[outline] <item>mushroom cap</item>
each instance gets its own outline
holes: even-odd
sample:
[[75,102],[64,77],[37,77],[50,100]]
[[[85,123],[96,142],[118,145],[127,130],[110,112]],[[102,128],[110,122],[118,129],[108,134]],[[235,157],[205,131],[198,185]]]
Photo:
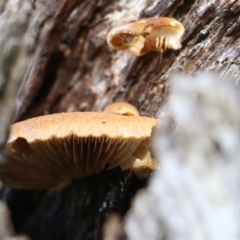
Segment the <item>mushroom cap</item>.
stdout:
[[104,112],[108,113],[112,113],[117,114],[128,116],[139,116],[139,113],[137,109],[132,105],[128,103],[124,102],[116,102],[107,106],[104,110]]
[[164,17],[155,17],[151,18],[145,18],[130,22],[121,24],[111,29],[109,33],[109,37],[117,34],[126,33],[133,35],[140,35],[144,33],[149,32],[148,33],[154,29],[159,29],[170,28],[168,27],[174,28],[174,32],[176,30],[183,32],[184,32],[184,28],[182,24],[178,21],[172,18]]
[[6,146],[9,152],[9,157],[5,164],[0,168],[0,178],[4,185],[14,188],[37,188],[41,189],[53,187],[65,181],[73,178],[91,175],[100,171],[106,167],[111,168],[119,166],[124,170],[129,169],[140,171],[146,168],[155,168],[156,165],[149,152],[149,144],[152,127],[158,124],[158,120],[153,118],[143,117],[131,117],[105,113],[81,112],[75,112],[71,113],[61,113],[43,116],[34,118],[11,125],[9,140]]
[[119,25],[111,29],[107,36],[107,42],[110,47],[117,50],[123,50],[129,48],[132,54],[140,56],[145,54],[150,51],[161,51],[161,49],[171,48],[175,50],[181,48],[180,39],[183,34],[185,30],[182,24],[176,20],[172,18],[162,17],[154,17],[152,18],[146,18],[131,22]]

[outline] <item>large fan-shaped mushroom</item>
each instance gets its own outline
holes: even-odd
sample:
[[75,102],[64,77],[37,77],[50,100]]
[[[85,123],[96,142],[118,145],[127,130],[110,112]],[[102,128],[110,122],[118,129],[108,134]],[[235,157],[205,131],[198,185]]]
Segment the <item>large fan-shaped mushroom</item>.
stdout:
[[110,169],[119,166],[124,170],[131,169],[137,172],[147,168],[155,168],[156,164],[151,157],[149,150],[149,144],[152,127],[158,124],[158,120],[153,118],[134,116],[126,116],[108,113],[78,112],[72,113],[60,113],[33,118],[28,120],[13,124],[11,128],[10,135],[7,145],[9,153],[9,158],[5,164],[0,168],[0,178],[4,185],[15,188],[47,188],[58,185],[62,182],[76,177],[87,176],[97,173],[106,167]]

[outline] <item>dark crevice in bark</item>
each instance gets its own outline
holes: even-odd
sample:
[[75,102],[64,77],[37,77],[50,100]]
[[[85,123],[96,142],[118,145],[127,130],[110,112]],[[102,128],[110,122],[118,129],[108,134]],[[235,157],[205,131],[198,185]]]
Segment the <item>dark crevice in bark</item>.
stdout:
[[[23,233],[29,235],[33,240],[52,239],[102,239],[102,225],[110,214],[116,213],[123,217],[129,209],[132,200],[135,195],[137,190],[146,186],[146,180],[139,179],[134,176],[130,176],[128,172],[123,172],[119,169],[116,170],[104,171],[99,174],[89,177],[79,179],[75,179],[71,185],[60,191],[56,190],[48,191],[45,193],[37,191],[30,191],[8,190],[8,193],[5,193],[5,200],[8,202],[10,210],[14,213],[12,217],[15,227],[19,233]],[[41,206],[37,210],[35,205],[38,205],[41,200]]]

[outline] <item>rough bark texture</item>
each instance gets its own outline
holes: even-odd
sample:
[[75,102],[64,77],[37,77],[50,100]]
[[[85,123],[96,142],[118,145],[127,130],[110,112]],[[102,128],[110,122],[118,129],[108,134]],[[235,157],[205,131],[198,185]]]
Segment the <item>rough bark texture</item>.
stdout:
[[[169,77],[174,73],[179,72],[195,75],[203,71],[213,71],[218,73],[222,76],[229,75],[238,77],[240,72],[239,55],[239,23],[240,5],[239,1],[224,0],[220,1],[188,0],[121,0],[117,1],[103,0],[54,0],[50,1],[36,0],[32,2],[32,18],[26,34],[34,43],[29,53],[29,62],[24,82],[21,86],[17,98],[17,110],[15,121],[49,113],[71,111],[100,111],[109,103],[116,101],[126,101],[136,106],[142,115],[153,116],[158,116],[162,110],[169,92]],[[74,180],[72,184],[60,191],[43,192],[2,189],[2,199],[8,203],[12,214],[13,223],[16,230],[27,234],[33,239],[100,239],[102,235],[102,226],[110,213],[115,212],[123,216],[129,208],[129,202],[136,191],[146,183],[116,169],[112,171],[107,171],[92,177]],[[112,26],[121,22],[151,16],[166,16],[173,17],[182,22],[186,29],[182,42],[183,48],[178,51],[169,51],[163,54],[161,62],[159,65],[159,54],[153,53],[140,57],[133,57],[127,52],[118,52],[109,49],[104,38]],[[9,123],[12,115],[11,108],[6,104],[4,109],[9,111],[5,122]],[[1,6],[1,17],[6,10],[5,6]],[[11,101],[15,98],[11,94]]]

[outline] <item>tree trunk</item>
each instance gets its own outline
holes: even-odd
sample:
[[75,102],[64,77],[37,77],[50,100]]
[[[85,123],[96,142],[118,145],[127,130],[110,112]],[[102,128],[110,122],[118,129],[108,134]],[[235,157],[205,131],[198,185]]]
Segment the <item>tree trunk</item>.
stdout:
[[[36,116],[58,112],[81,111],[102,111],[107,104],[117,101],[125,101],[131,103],[139,110],[141,115],[150,116],[157,116],[163,111],[170,88],[169,79],[173,74],[178,72],[193,75],[208,71],[216,72],[221,76],[228,76],[238,77],[240,73],[239,54],[239,24],[240,2],[227,0],[220,1],[188,0],[121,0],[117,1],[103,0],[54,0],[50,1],[34,0],[31,6],[31,19],[26,34],[32,44],[29,53],[26,74],[16,98],[17,102],[15,122]],[[106,171],[94,176],[75,180],[68,186],[60,191],[28,191],[8,189],[3,189],[1,196],[7,203],[11,211],[13,223],[17,232],[27,234],[33,239],[101,239],[103,235],[103,226],[108,216],[112,213],[117,213],[123,218],[130,207],[130,203],[137,190],[145,186],[147,180],[141,180],[117,169]],[[175,51],[168,51],[163,54],[159,63],[159,53],[153,52],[140,57],[133,56],[127,51],[118,52],[109,48],[106,42],[106,35],[111,28],[119,23],[154,16],[162,16],[173,17],[182,23],[186,30],[182,40],[182,49]],[[8,113],[5,126],[9,124],[12,114],[13,108],[0,99],[0,103]],[[2,9],[1,16],[8,10],[6,4]],[[11,102],[14,98],[14,92],[11,96]],[[6,87],[2,92],[7,94]]]

